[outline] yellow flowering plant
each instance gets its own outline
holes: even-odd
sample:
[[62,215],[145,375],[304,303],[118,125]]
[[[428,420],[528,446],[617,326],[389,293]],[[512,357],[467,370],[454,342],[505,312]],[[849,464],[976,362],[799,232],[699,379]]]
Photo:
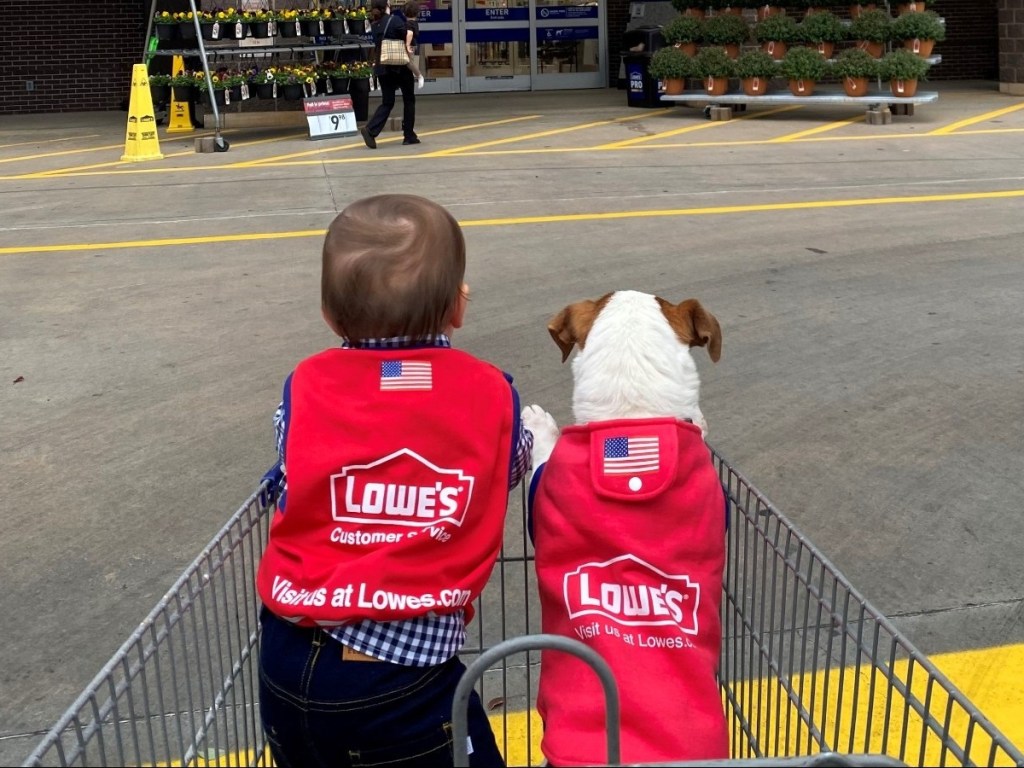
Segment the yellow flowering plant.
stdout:
[[167,11],[161,11],[156,14],[153,21],[157,24],[177,24],[178,22],[177,14],[173,14]]

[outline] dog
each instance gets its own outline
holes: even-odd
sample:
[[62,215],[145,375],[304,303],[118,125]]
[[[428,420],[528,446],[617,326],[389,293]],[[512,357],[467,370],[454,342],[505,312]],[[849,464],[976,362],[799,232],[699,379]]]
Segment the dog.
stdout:
[[[704,437],[708,426],[699,405],[700,378],[690,349],[705,346],[714,363],[721,358],[722,333],[718,320],[694,298],[677,304],[637,291],[620,291],[568,305],[547,326],[565,362],[574,349],[572,411],[576,423],[560,431],[553,417],[537,404],[522,409],[523,423],[534,435],[529,517],[542,610],[542,631],[578,639],[596,650],[612,668],[621,695],[621,761],[626,764],[728,758],[728,735],[716,676],[721,637],[719,610],[725,555],[725,498]],[[544,722],[542,750],[552,766],[593,765],[606,760],[603,695],[597,677],[577,658],[554,651],[543,651],[537,707]]]

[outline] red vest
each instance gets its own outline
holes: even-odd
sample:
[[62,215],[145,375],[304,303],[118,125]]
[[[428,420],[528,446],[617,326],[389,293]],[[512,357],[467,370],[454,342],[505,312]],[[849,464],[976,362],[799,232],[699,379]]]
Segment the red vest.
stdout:
[[482,591],[501,547],[507,500],[514,407],[512,386],[499,369],[455,349],[426,348],[397,350],[330,349],[301,362],[292,375],[285,452],[288,504],[271,522],[268,545],[258,570],[257,585],[262,602],[277,616],[305,625],[333,625],[359,619],[390,621],[465,609],[467,622],[472,616],[471,602]]
[[[721,641],[720,604],[725,553],[724,499],[721,485],[698,427],[669,418],[602,422],[565,428],[535,488],[533,518],[543,631],[582,640],[601,654],[615,674],[622,703],[622,763],[641,763],[728,758],[728,733],[716,676]],[[582,662],[564,653],[543,651],[537,707],[544,721],[543,752],[552,764],[561,766],[592,765],[605,762],[604,696],[596,675]]]

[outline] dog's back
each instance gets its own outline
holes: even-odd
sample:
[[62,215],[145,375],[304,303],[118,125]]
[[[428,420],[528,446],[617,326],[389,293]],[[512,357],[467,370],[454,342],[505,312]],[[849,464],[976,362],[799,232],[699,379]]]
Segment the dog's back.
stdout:
[[[716,676],[721,638],[719,607],[725,552],[725,504],[721,486],[698,426],[671,418],[600,421],[565,428],[534,487],[532,514],[543,631],[580,639],[598,651],[615,672],[622,702],[622,759],[624,763],[727,758],[728,737]],[[606,760],[603,696],[596,675],[573,656],[544,651],[537,705],[545,725],[543,752],[553,765],[592,765]]]

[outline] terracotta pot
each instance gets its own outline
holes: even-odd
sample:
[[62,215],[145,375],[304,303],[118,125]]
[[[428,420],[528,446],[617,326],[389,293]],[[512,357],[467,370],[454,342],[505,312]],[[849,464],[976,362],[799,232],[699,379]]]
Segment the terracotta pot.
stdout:
[[926,3],[922,0],[912,0],[911,2],[905,3],[901,3],[898,7],[898,15],[903,15],[910,12],[919,12],[925,10]]
[[757,7],[756,12],[756,20],[761,21],[770,16],[784,14],[785,12],[784,8],[774,5],[766,4]]
[[743,16],[743,8],[740,6],[728,6],[725,8],[720,10],[719,13],[729,14],[739,16]]
[[931,55],[935,44],[935,40],[924,40],[916,39],[903,41],[904,48],[911,51],[922,58],[927,58]]
[[749,96],[760,96],[767,93],[770,79],[763,77],[755,77],[751,78],[746,78],[742,79],[742,86],[745,94]]
[[683,11],[683,15],[690,16],[703,19],[705,16],[705,10],[700,7],[688,7]]
[[874,58],[881,58],[885,50],[885,44],[880,42],[864,41],[856,41],[856,47],[865,51]]
[[811,46],[820,53],[824,59],[832,59],[835,46],[835,43],[829,42],[812,43]]
[[736,44],[727,44],[722,46],[729,58],[735,60],[739,58],[740,52],[740,45]]
[[891,80],[890,86],[893,96],[900,97],[913,97],[916,93],[918,82],[916,79],[908,79],[906,80]]
[[788,49],[788,44],[780,41],[767,41],[761,44],[762,50],[769,54],[777,61],[781,61],[784,57]]
[[845,77],[841,80],[846,96],[855,97],[865,96],[869,88],[869,79],[865,77],[854,78],[850,77]]
[[685,89],[685,78],[668,78],[663,80],[664,86],[664,95],[678,95],[683,93]]
[[690,57],[695,56],[698,48],[697,44],[693,42],[687,43],[678,43],[673,46],[681,51],[686,55]]
[[819,6],[811,6],[813,7],[808,7],[805,13],[805,16],[809,16],[815,13],[823,12],[826,8]]
[[704,81],[705,90],[708,95],[717,96],[723,95],[729,90],[729,78],[725,77],[706,77]]
[[796,96],[808,96],[812,95],[816,84],[815,81],[802,79],[791,79],[789,82],[789,88],[792,94]]
[[855,19],[859,17],[862,12],[866,10],[873,10],[877,9],[877,3],[860,3],[851,5],[849,10],[850,12],[851,19]]

